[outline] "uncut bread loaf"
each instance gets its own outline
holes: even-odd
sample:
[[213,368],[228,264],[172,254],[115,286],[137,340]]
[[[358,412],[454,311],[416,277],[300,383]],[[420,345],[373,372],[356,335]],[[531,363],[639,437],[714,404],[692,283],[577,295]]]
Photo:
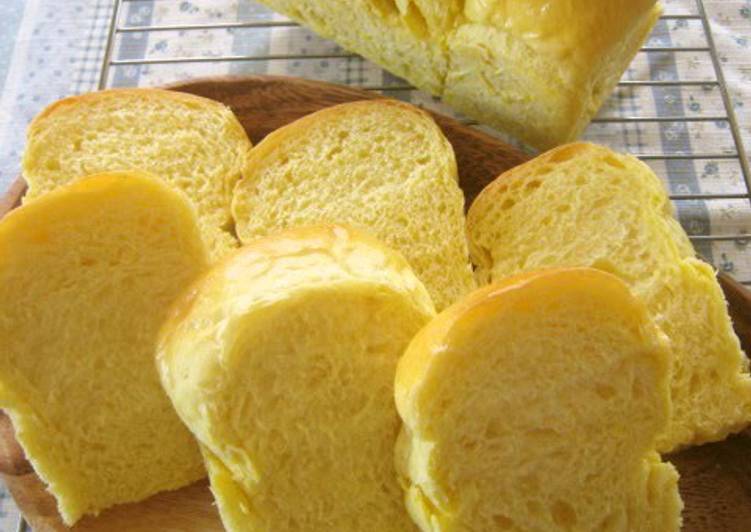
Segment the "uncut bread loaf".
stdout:
[[673,414],[669,429],[661,436],[658,447],[663,453],[683,446],[724,439],[728,434],[739,430],[751,421],[751,380],[748,373],[748,362],[733,331],[722,292],[711,267],[696,258],[690,241],[673,215],[673,207],[659,178],[643,162],[592,144],[579,143],[558,148],[500,176],[477,197],[468,214],[468,229],[472,257],[481,283],[497,281],[514,274],[552,267],[590,266],[613,273],[628,283],[635,294],[644,300],[657,324],[666,332],[672,342],[673,368],[671,383]]
[[396,458],[410,514],[423,531],[439,532],[507,530],[514,531],[551,531],[666,532],[680,530],[681,502],[678,491],[676,470],[655,452],[655,439],[669,422],[669,355],[667,341],[651,321],[643,304],[631,295],[626,285],[614,276],[592,269],[569,269],[524,274],[480,289],[440,314],[416,335],[398,365],[395,388],[396,404],[404,425],[398,441]]
[[402,257],[368,236],[336,225],[292,229],[252,242],[212,270],[179,300],[163,330],[158,357],[161,380],[179,415],[199,440],[207,463],[212,488],[226,529],[232,532],[300,530],[363,531],[403,531],[415,529],[404,508],[392,457],[400,422],[393,401],[393,381],[397,361],[414,334],[435,314],[429,295]]
[[142,500],[160,491],[180,488],[206,475],[197,445],[172,408],[159,383],[154,359],[158,331],[178,293],[205,269],[208,261],[194,212],[187,199],[152,176],[134,173],[112,173],[93,176],[64,186],[11,212],[0,223],[0,324],[0,405],[10,414],[18,440],[36,472],[55,497],[63,520],[70,526],[85,514],[94,514],[113,505]]
[[370,233],[404,255],[431,295],[438,309],[445,307],[474,287],[464,228],[464,196],[459,187],[456,163],[453,149],[431,117],[416,107],[394,101],[364,101],[335,106],[309,115],[270,134],[251,151],[242,179],[235,190],[232,209],[239,238],[244,244],[280,229],[319,223],[343,223]]
[[214,259],[219,258],[238,245],[233,235],[230,205],[233,188],[238,180],[251,144],[243,128],[231,110],[219,102],[179,92],[151,89],[115,89],[66,98],[51,105],[36,117],[29,128],[23,162],[23,175],[29,186],[27,198],[31,199],[56,188],[79,176],[108,171],[136,170],[149,172],[160,177],[174,187],[185,192],[196,208],[201,231]]
[[420,88],[440,97],[462,113],[512,134],[541,150],[573,140],[580,134],[609,95],[659,18],[661,9],[655,0],[496,0],[262,0],[265,4],[380,65]]

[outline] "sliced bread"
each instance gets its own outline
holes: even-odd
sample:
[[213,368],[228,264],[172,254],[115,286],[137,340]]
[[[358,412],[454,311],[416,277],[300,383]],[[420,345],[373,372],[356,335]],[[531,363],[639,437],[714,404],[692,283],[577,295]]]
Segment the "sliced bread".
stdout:
[[543,0],[263,0],[263,3],[375,62],[420,88],[440,97],[466,115],[505,131],[538,148],[549,148],[575,139],[583,130],[608,96],[658,20],[661,10],[656,0],[572,0],[552,2]]
[[139,170],[149,172],[162,178],[172,186],[185,192],[195,206],[203,236],[214,258],[219,258],[238,245],[232,231],[230,205],[233,188],[238,180],[251,144],[244,130],[230,109],[217,101],[178,92],[152,89],[116,89],[67,98],[50,106],[37,116],[29,127],[27,145],[23,161],[23,175],[29,186],[27,198],[31,199],[58,187],[75,178],[99,172],[127,170]]
[[415,107],[395,101],[365,101],[340,105],[316,112],[270,134],[251,151],[243,178],[237,185],[232,206],[238,236],[244,244],[280,229],[318,223],[344,223],[368,232],[404,255],[431,295],[438,309],[445,307],[474,287],[468,255],[464,226],[464,197],[458,185],[457,169],[453,149],[430,116]]
[[661,461],[655,450],[655,437],[665,429],[669,418],[669,353],[665,337],[651,321],[643,304],[631,295],[626,285],[614,276],[592,269],[569,269],[524,274],[480,289],[440,314],[416,335],[398,365],[395,388],[396,404],[404,424],[396,451],[397,468],[405,485],[408,510],[422,530],[437,532],[506,530],[537,531],[669,532],[679,530],[681,505],[675,468]]
[[202,444],[213,491],[226,529],[231,532],[296,530],[401,531],[414,529],[403,505],[392,456],[400,423],[393,402],[393,381],[397,360],[416,331],[434,315],[434,307],[427,292],[402,257],[372,238],[338,225],[294,229],[252,242],[212,270],[179,300],[163,330],[157,361],[162,382],[180,416]]
[[83,514],[94,514],[115,504],[138,501],[160,491],[179,488],[206,475],[197,444],[173,410],[160,385],[154,360],[158,331],[178,293],[207,267],[207,256],[194,213],[187,199],[153,177],[134,173],[113,173],[93,176],[62,187],[11,212],[0,223],[0,339],[0,405],[10,414],[17,438],[36,471],[56,499],[65,524],[73,525]]
[[694,258],[694,251],[684,231],[673,216],[673,207],[659,178],[643,162],[592,144],[579,143],[558,148],[504,174],[482,192],[471,207],[467,219],[471,252],[481,283],[494,282],[514,274],[552,267],[590,266],[616,274],[630,285],[635,294],[644,300],[658,325],[671,337],[675,369],[671,385],[674,410],[672,423],[659,441],[659,451],[669,451],[682,446],[720,440],[751,422],[751,380],[748,373],[748,362],[733,331],[721,290],[710,267]]

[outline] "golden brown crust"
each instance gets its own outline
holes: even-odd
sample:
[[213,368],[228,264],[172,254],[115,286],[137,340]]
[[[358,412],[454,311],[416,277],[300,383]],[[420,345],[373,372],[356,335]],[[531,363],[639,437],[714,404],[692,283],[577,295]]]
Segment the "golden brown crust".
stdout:
[[45,209],[47,204],[54,204],[58,202],[58,197],[64,197],[73,194],[82,194],[95,192],[119,182],[131,181],[139,182],[139,187],[147,184],[170,194],[178,196],[188,205],[195,216],[195,210],[183,192],[170,187],[157,177],[147,172],[134,170],[132,171],[121,171],[103,172],[84,176],[74,180],[67,184],[24,203],[23,208],[14,209],[4,216],[0,225],[0,231],[8,231],[16,219],[26,219],[32,209]]
[[537,169],[547,164],[556,162],[563,155],[581,154],[587,151],[600,152],[608,149],[589,142],[574,142],[552,149],[525,163],[515,167],[501,174],[497,177],[478,194],[468,211],[467,218],[468,229],[474,227],[473,218],[486,211],[488,205],[496,200],[499,194],[505,191],[507,181],[512,178],[518,177],[522,178],[534,174]]
[[33,127],[35,123],[48,117],[69,107],[80,104],[87,104],[114,97],[123,96],[140,97],[145,100],[152,97],[160,99],[167,98],[182,102],[191,102],[224,109],[228,109],[224,104],[207,98],[186,93],[156,88],[118,88],[116,89],[109,89],[72,96],[67,97],[50,104],[37,115],[32,122],[30,127]]
[[362,112],[368,113],[375,109],[395,109],[401,112],[413,114],[419,118],[428,122],[440,132],[440,129],[431,116],[425,111],[413,105],[390,99],[380,99],[376,100],[366,100],[344,103],[322,109],[298,119],[291,123],[272,132],[252,149],[246,163],[243,178],[238,184],[242,183],[252,173],[257,172],[257,168],[265,158],[287,140],[300,134],[304,134],[308,128],[313,127],[321,122],[336,121],[342,116]]
[[624,282],[614,275],[591,268],[553,268],[518,274],[478,289],[442,312],[416,335],[402,358],[397,372],[395,389],[397,406],[406,408],[404,395],[406,391],[415,387],[417,381],[427,367],[434,350],[451,343],[450,337],[452,329],[467,318],[468,314],[478,312],[496,312],[504,302],[503,294],[523,287],[529,283],[542,279],[557,280],[562,277],[567,282],[572,282],[577,279],[592,286],[599,285],[601,290],[608,290],[613,294],[619,293],[622,300],[629,303],[631,307],[640,309],[646,320],[647,310],[643,303],[633,297]]
[[497,177],[479,193],[467,211],[466,224],[466,233],[471,257],[476,265],[488,268],[492,266],[489,251],[482,247],[473,236],[477,225],[493,203],[497,202],[506,189],[510,180],[515,178],[522,179],[533,177],[538,169],[548,164],[554,164],[561,160],[565,160],[586,152],[608,152],[607,148],[588,142],[575,142],[552,149],[525,163],[515,167],[501,174]]
[[164,344],[175,330],[177,325],[190,315],[197,300],[199,294],[212,291],[208,288],[216,283],[225,283],[223,278],[230,265],[245,255],[255,255],[262,254],[270,259],[286,256],[290,254],[290,242],[294,242],[295,247],[299,250],[311,251],[332,249],[338,238],[345,236],[348,241],[361,244],[373,249],[392,259],[404,268],[409,268],[407,261],[399,252],[387,246],[379,240],[368,234],[355,228],[342,224],[320,223],[307,226],[296,227],[276,232],[268,236],[259,238],[251,243],[236,250],[223,258],[211,268],[194,281],[173,304],[161,329],[159,345]]
[[248,143],[248,149],[252,148],[252,144],[244,128],[232,110],[221,102],[192,94],[169,90],[154,88],[118,88],[87,93],[61,99],[49,105],[36,115],[27,128],[27,141],[30,141],[40,128],[45,120],[57,114],[79,105],[90,105],[97,102],[119,97],[135,97],[144,100],[170,100],[181,103],[190,103],[200,105],[219,112],[226,113],[232,124],[236,134]]

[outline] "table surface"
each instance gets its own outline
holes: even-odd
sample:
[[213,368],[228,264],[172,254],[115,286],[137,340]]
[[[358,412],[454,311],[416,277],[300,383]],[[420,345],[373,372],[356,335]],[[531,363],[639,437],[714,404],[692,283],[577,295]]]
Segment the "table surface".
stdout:
[[[0,15],[0,193],[4,192],[19,173],[25,129],[30,119],[46,105],[65,96],[97,89],[114,0],[1,0]],[[122,33],[113,51],[114,59],[160,58],[193,55],[209,56],[230,53],[238,55],[284,55],[292,53],[333,53],[339,48],[304,29],[279,27],[265,30],[227,29],[221,31]],[[200,75],[259,73],[287,74],[357,85],[397,85],[400,80],[358,57],[334,60],[270,61],[133,66],[123,65],[111,68],[107,86],[137,86],[156,85]],[[704,0],[746,149],[751,154],[751,0]],[[675,148],[691,153],[726,153],[734,150],[725,121],[684,124],[643,123],[618,126],[596,122],[584,136],[631,153],[658,153]],[[125,0],[122,4],[121,25],[192,24],[275,19],[279,17],[257,3],[245,0]],[[601,116],[680,116],[703,117],[725,114],[717,94],[701,87],[674,89],[619,89],[601,112]],[[737,162],[711,161],[649,161],[673,194],[747,192]],[[677,201],[679,219],[690,234],[751,234],[751,208],[748,201],[727,199],[716,201]],[[626,79],[669,79],[672,74],[684,79],[712,79],[711,66],[700,54],[640,54],[626,75]],[[700,253],[719,268],[744,281],[751,281],[751,255],[748,239],[711,242],[695,241]],[[649,44],[695,46],[702,29],[695,21],[661,21]],[[14,531],[19,518],[14,503],[0,486],[0,531]],[[667,14],[696,14],[694,0],[663,0]],[[447,112],[446,108],[422,93],[410,91],[397,97]]]

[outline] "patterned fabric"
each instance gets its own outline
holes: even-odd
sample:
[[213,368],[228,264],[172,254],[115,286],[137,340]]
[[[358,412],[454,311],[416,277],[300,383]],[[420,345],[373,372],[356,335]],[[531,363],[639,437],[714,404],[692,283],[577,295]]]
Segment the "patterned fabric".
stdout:
[[[389,95],[450,114],[450,110],[428,95],[405,88],[405,82],[303,28],[287,25],[269,26],[267,22],[287,19],[250,0],[130,0],[122,2],[118,33],[110,54],[115,63],[107,73],[106,86],[153,86],[197,76],[262,73],[293,75],[385,90]],[[731,156],[737,151],[718,85],[710,54],[700,50],[674,53],[661,51],[640,53],[623,79],[628,80],[692,81],[693,85],[631,85],[619,87],[586,133],[586,138],[639,155],[685,154],[711,156],[699,159],[651,159],[647,161],[665,181],[672,194],[689,198],[676,200],[679,218],[690,235],[751,235],[751,208],[748,198],[697,200],[689,196],[699,194],[741,195],[748,193],[739,162]],[[6,190],[19,171],[25,128],[31,118],[45,105],[67,95],[98,88],[114,0],[3,0],[0,6],[0,82],[4,81],[0,110],[0,193]],[[746,150],[751,154],[751,0],[704,0]],[[748,240],[707,241],[699,238],[693,240],[698,250],[706,259],[743,281],[751,281],[751,253]],[[707,46],[701,20],[661,19],[648,46],[703,48]],[[15,530],[17,513],[9,497],[0,489],[0,529]],[[699,14],[695,0],[664,0],[666,15]],[[162,31],[127,31],[134,27],[172,25],[200,25],[208,23],[228,25],[220,29],[169,29]],[[168,63],[169,59],[191,57],[205,60],[231,55],[237,60],[218,62]],[[657,117],[657,121],[630,122],[604,121],[624,117]],[[676,116],[697,119],[689,122],[668,121]]]

